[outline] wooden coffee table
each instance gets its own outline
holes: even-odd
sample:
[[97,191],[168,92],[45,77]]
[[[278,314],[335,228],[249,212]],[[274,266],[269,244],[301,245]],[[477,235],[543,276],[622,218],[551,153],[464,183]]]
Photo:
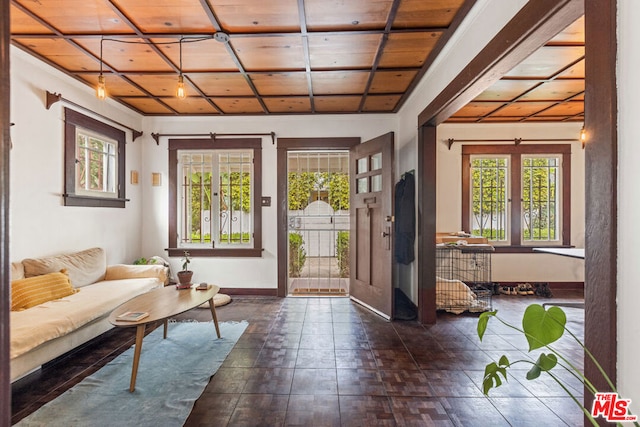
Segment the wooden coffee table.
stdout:
[[[207,290],[196,290],[194,284],[194,288],[185,290],[177,290],[174,285],[153,290],[135,297],[114,309],[107,320],[116,327],[136,327],[136,338],[130,388],[130,392],[134,391],[142,344],[147,324],[158,321],[164,321],[164,339],[167,337],[168,318],[182,313],[209,301],[210,308],[212,315],[217,337],[221,337],[213,299],[219,290],[219,286],[213,285]],[[149,316],[136,322],[116,320],[116,317],[128,311],[143,312],[148,312]]]

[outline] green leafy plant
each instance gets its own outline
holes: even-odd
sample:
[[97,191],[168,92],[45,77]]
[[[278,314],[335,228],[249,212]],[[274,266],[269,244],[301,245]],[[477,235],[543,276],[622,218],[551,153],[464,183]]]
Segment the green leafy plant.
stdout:
[[289,277],[299,277],[306,261],[306,252],[303,246],[304,244],[304,239],[300,233],[295,232],[289,234]]
[[143,257],[136,259],[133,263],[133,265],[139,265],[156,264],[157,262],[157,260],[153,258],[148,259],[144,257]]
[[[531,359],[509,360],[506,355],[502,355],[497,362],[492,362],[486,365],[483,381],[483,391],[486,396],[491,389],[501,386],[507,379],[507,370],[519,363],[531,364],[531,368],[526,374],[527,380],[533,380],[537,378],[544,372],[554,379],[579,407],[594,426],[599,426],[591,413],[558,377],[552,373],[553,369],[564,369],[580,381],[594,396],[597,391],[595,387],[571,361],[550,345],[560,339],[566,331],[583,349],[585,354],[594,364],[602,375],[613,392],[617,393],[615,386],[592,354],[574,334],[566,328],[566,315],[563,310],[558,307],[552,306],[547,310],[540,304],[531,304],[526,308],[522,320],[522,329],[514,326],[497,316],[497,310],[480,314],[477,326],[478,337],[482,341],[490,319],[495,318],[507,327],[522,333],[526,338],[529,345],[529,352],[542,348],[549,349],[549,353],[541,353],[535,361]],[[637,422],[633,424],[638,426]]]
[[188,267],[190,262],[191,262],[190,254],[189,252],[185,250],[184,253],[184,255],[182,259],[182,270],[180,271],[188,271]]
[[337,259],[340,276],[341,278],[345,278],[349,277],[350,272],[349,257],[349,231],[340,231],[337,233],[336,244]]

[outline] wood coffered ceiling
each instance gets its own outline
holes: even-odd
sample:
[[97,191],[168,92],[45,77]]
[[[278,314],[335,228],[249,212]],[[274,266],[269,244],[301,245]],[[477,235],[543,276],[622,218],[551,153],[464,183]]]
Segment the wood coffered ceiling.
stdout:
[[[225,115],[390,113],[399,109],[476,0],[162,0],[151,5],[145,0],[11,0],[11,31],[13,44],[92,87],[97,85],[102,65],[108,96],[145,115]],[[580,21],[560,35],[451,118],[451,122],[559,120],[582,120],[584,84],[584,33]],[[180,100],[175,95],[179,71],[183,71],[188,97]]]

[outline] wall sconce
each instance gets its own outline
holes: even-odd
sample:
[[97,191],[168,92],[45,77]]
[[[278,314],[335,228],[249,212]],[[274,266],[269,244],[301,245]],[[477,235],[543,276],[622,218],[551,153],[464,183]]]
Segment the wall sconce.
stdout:
[[161,180],[162,182],[161,175],[162,177],[161,173],[152,173],[152,186],[161,186]]
[[179,43],[179,70],[178,83],[176,91],[176,95],[178,99],[186,99],[186,93],[182,71],[182,45],[183,39],[181,36]]
[[139,178],[138,171],[132,169],[130,178],[131,184],[136,185],[138,184]]
[[581,142],[583,150],[585,148],[586,138],[587,140],[587,135],[586,131],[584,127],[583,126],[580,132],[580,136],[579,138]]
[[96,91],[96,95],[98,99],[103,100],[106,98],[106,89],[105,80],[103,74],[103,43],[104,39],[101,37],[100,44],[100,73],[98,79],[98,83]]

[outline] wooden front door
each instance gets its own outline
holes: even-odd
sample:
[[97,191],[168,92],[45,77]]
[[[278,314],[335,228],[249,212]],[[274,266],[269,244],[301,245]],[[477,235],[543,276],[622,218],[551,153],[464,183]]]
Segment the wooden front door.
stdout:
[[391,132],[358,145],[351,149],[350,155],[350,295],[352,299],[388,319],[393,318],[393,293],[392,272],[393,224],[394,154],[394,134]]

